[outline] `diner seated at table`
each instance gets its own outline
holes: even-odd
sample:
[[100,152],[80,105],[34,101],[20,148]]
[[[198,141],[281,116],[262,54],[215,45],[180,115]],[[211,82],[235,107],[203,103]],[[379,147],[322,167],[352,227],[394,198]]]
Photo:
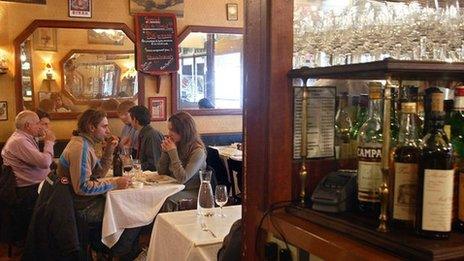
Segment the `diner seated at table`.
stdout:
[[[33,209],[35,203],[38,196],[37,189],[39,185],[46,177],[49,173],[53,157],[53,148],[55,140],[55,135],[49,130],[44,129],[37,114],[34,111],[24,110],[17,115],[15,119],[16,130],[8,139],[1,153],[4,166],[10,166],[16,178],[16,194],[17,198],[16,205],[18,206],[13,213],[13,217],[18,226],[15,226],[15,236],[19,240],[25,237],[27,229]],[[43,152],[40,151],[36,140],[36,138],[43,136],[44,142],[44,148]]]
[[132,126],[131,122],[132,122],[130,114],[128,110],[136,105],[133,101],[124,101],[119,104],[117,109],[118,117],[122,121],[124,125],[121,132],[120,139],[120,147],[123,151],[125,148],[129,148],[132,156],[134,159],[137,155],[138,137],[138,133],[136,129]]
[[131,115],[132,125],[138,132],[138,137],[137,156],[136,158],[140,160],[142,170],[156,171],[158,169],[156,167],[161,155],[161,143],[164,137],[159,131],[154,129],[150,124],[151,120],[151,116],[149,111],[146,107],[139,105],[140,106],[135,106],[129,109],[130,117]]
[[158,173],[162,175],[168,175],[173,177],[180,183],[185,184],[185,189],[168,198],[163,206],[162,211],[177,211],[179,208],[179,203],[184,199],[191,199],[196,203],[200,183],[199,170],[206,168],[206,153],[205,146],[202,141],[196,128],[195,122],[191,115],[186,112],[181,111],[171,116],[168,121],[169,135],[163,141],[161,145],[162,149],[161,157],[158,166]]
[[[105,112],[88,108],[80,117],[78,121],[78,128],[64,150],[59,160],[57,171],[58,177],[69,177],[73,190],[73,198],[74,208],[78,215],[84,217],[85,222],[91,224],[101,224],[103,218],[105,203],[105,193],[114,189],[126,189],[130,184],[130,179],[127,177],[100,180],[105,177],[112,164],[112,158],[113,152],[118,143],[118,138],[110,135],[107,116]],[[133,242],[137,240],[141,228],[133,228],[131,229],[126,229],[120,239],[120,241],[126,244],[115,245],[112,249],[116,255],[131,254]],[[98,158],[95,151],[95,145],[100,142],[105,142],[101,158]]]

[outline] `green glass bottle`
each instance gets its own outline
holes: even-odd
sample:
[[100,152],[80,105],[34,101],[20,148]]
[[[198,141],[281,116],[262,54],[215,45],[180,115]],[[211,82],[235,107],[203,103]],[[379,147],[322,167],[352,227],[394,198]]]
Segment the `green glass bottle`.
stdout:
[[398,141],[399,129],[399,121],[398,112],[400,111],[399,106],[399,92],[398,88],[392,88],[391,91],[391,100],[390,121],[391,141],[391,147],[395,147]]
[[358,205],[360,211],[370,216],[378,216],[380,212],[380,201],[378,189],[382,182],[381,161],[381,154],[383,138],[382,135],[382,121],[381,117],[382,111],[382,85],[377,82],[371,82],[369,85],[369,108],[367,120],[365,122],[360,128],[358,138],[358,147],[357,151],[358,161]]
[[450,118],[451,132],[451,142],[453,147],[455,159],[455,165],[458,172],[457,176],[458,190],[457,203],[458,201],[458,212],[456,226],[462,231],[464,231],[464,86],[455,87],[454,110],[451,114]]
[[[350,131],[350,145],[352,154],[356,159],[358,144],[358,137],[359,131],[361,127],[367,119],[368,111],[369,98],[368,94],[362,94],[359,96],[359,100],[357,108],[357,113],[354,122]],[[357,165],[356,163],[355,166]]]
[[344,92],[339,98],[339,107],[335,119],[335,144],[336,158],[338,159],[345,160],[351,158],[350,143],[350,131],[352,127],[352,122],[348,110],[348,93]]

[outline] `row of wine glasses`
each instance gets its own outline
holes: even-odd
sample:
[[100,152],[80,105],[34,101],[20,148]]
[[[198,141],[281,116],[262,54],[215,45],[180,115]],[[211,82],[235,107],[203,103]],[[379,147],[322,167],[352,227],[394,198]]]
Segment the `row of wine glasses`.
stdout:
[[464,62],[464,13],[459,5],[459,1],[448,1],[446,6],[423,6],[414,0],[407,3],[365,0],[354,0],[348,5],[337,13],[333,10],[314,10],[307,4],[299,4],[294,7],[294,67],[306,66],[317,67],[368,62],[383,59],[389,57],[402,60],[430,60],[450,62]]

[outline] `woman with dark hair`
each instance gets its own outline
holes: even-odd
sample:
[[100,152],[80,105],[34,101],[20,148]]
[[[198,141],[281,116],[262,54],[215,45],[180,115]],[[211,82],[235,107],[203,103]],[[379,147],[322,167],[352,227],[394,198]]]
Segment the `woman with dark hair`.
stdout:
[[171,116],[168,121],[169,135],[163,141],[161,145],[162,151],[158,166],[158,174],[173,176],[179,183],[185,184],[184,190],[168,198],[164,208],[165,211],[173,211],[178,210],[180,200],[189,198],[193,200],[196,200],[200,182],[198,171],[206,167],[206,155],[205,146],[202,141],[196,128],[195,123],[191,115],[186,112],[181,111]]

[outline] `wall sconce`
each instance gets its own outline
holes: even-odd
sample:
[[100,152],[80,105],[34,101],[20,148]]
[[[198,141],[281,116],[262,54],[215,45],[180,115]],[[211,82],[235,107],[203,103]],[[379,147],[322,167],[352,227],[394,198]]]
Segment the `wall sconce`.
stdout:
[[1,53],[0,54],[0,74],[6,74],[8,70],[7,59],[5,54]]
[[52,67],[50,63],[47,63],[46,65],[46,69],[45,73],[47,81],[48,80],[53,80],[53,71]]

